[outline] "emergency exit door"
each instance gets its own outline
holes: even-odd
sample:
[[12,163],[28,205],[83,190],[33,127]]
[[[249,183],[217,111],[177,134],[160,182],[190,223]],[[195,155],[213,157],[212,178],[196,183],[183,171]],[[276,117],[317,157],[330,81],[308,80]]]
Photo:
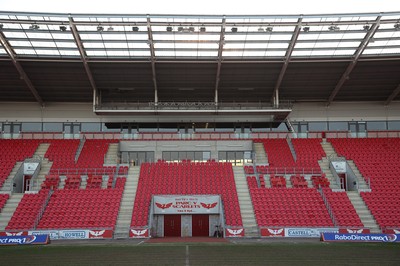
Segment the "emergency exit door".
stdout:
[[164,215],[164,237],[180,237],[181,235],[181,215]]
[[199,214],[197,215],[192,215],[192,235],[193,237],[204,236],[208,237],[209,235],[209,215],[205,214]]

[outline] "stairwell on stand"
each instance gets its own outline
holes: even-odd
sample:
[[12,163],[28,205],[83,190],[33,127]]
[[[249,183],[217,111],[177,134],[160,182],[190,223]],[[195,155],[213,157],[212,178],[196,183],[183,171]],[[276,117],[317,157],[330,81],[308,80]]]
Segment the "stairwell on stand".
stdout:
[[23,162],[16,162],[16,163],[11,171],[9,175],[5,181],[0,189],[0,191],[9,192],[11,192],[12,188],[12,181],[18,170],[21,167],[22,163]]
[[329,157],[334,156],[332,157],[337,157],[337,155],[334,149],[330,143],[324,140],[321,144],[322,147],[325,152],[326,156],[327,157],[323,157],[321,161],[320,159],[318,162],[320,166],[322,171],[326,176],[330,183],[330,188],[333,189],[340,189],[340,187],[336,180],[335,180],[331,171],[329,167],[330,162],[329,161]]
[[266,153],[264,147],[263,143],[253,143],[253,147],[255,154],[255,160],[256,164],[263,165],[268,165],[268,158]]
[[81,189],[85,189],[87,185],[87,181],[88,177],[87,175],[83,175],[85,176],[81,176],[80,190]]
[[118,150],[119,144],[117,143],[110,143],[108,147],[107,154],[106,152],[104,163],[106,165],[116,165],[118,160]]
[[45,155],[50,145],[49,143],[43,143],[41,144],[40,144],[34,154],[34,155],[39,156],[42,158],[41,164],[41,168],[37,178],[37,184],[35,184],[35,190],[40,190],[41,186],[41,184],[43,184],[46,174],[47,176],[52,166],[53,162],[50,162],[48,159],[44,158]]
[[357,186],[358,190],[368,190],[369,188],[364,178],[360,172],[358,168],[352,160],[347,160],[347,162],[351,169],[355,175],[357,179]]
[[22,193],[13,193],[7,201],[0,213],[0,231],[4,231],[14,213],[24,194]]
[[243,226],[245,230],[245,235],[248,237],[258,237],[259,235],[258,227],[255,219],[253,207],[245,174],[243,167],[239,166],[233,166],[234,177],[237,191],[240,208],[241,216],[242,216]]
[[381,231],[379,227],[371,213],[367,207],[365,203],[359,194],[358,191],[348,191],[346,192],[356,211],[361,221],[364,225],[364,227],[369,228],[372,234],[373,233],[381,233]]
[[137,189],[140,172],[140,166],[133,166],[129,168],[129,169],[125,186],[121,201],[120,207],[116,224],[114,234],[114,238],[129,238],[129,231],[132,218],[133,208]]

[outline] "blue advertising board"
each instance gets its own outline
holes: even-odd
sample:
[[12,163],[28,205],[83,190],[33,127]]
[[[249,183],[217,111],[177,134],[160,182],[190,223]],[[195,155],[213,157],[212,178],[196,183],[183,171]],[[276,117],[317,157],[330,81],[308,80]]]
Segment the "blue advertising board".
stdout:
[[367,234],[351,233],[347,234],[341,233],[322,233],[321,238],[322,236],[322,241],[329,242],[384,242],[388,243],[393,242],[400,242],[400,234]]
[[22,245],[43,244],[48,244],[49,242],[49,235],[29,235],[25,236],[0,236],[0,245]]

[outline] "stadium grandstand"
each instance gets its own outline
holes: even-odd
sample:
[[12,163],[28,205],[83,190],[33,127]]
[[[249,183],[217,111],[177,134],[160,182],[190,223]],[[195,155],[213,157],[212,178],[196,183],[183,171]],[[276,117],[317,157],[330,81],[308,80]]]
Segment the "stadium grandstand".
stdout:
[[73,238],[237,237],[319,237],[321,232],[398,233],[400,229],[400,73],[400,12],[353,13],[299,15],[183,15],[44,13],[0,11],[0,234],[50,234],[51,238]]

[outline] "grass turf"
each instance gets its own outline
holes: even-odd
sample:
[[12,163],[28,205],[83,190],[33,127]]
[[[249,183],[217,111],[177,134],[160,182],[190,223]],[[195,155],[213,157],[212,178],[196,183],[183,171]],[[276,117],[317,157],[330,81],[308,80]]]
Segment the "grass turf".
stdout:
[[370,243],[366,244],[352,243],[299,243],[237,244],[218,244],[178,243],[176,244],[159,244],[127,245],[110,245],[92,246],[88,245],[78,246],[61,245],[35,246],[14,246],[0,247],[0,260],[2,265],[194,265],[216,265],[220,266],[229,265],[334,265],[400,265],[400,244],[380,244]]

